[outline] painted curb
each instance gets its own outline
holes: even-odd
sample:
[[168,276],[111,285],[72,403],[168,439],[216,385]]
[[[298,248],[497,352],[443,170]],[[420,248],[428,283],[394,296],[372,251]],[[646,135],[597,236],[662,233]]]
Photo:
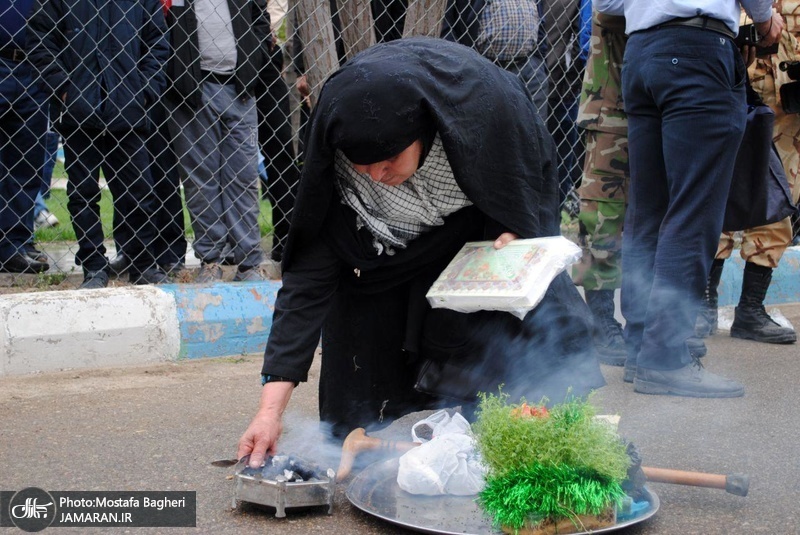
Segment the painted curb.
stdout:
[[[263,352],[269,332],[280,281],[267,281],[254,283],[175,284],[152,287],[145,286],[84,291],[80,290],[7,295],[0,297],[0,377],[65,369],[130,365],[157,361],[227,356]],[[765,304],[800,303],[800,246],[787,250],[774,274]],[[739,300],[744,262],[737,256],[726,262],[719,290],[719,306],[735,305]]]
[[281,284],[277,280],[264,282],[198,285],[164,285],[159,288],[172,296],[176,304],[178,322],[180,330],[180,347],[179,358],[197,358],[239,355],[264,351],[272,320],[275,299]]
[[53,371],[65,369],[119,366],[174,359],[179,353],[180,341],[175,301],[170,295],[154,287],[136,287],[82,291],[76,290],[8,295],[0,300],[0,376]]
[[[778,266],[773,272],[773,277],[765,301],[766,306],[785,303],[800,302],[800,247],[796,246],[787,249]],[[727,260],[724,267],[719,287],[719,306],[737,305],[741,292],[744,264],[744,260],[734,251],[736,255]]]

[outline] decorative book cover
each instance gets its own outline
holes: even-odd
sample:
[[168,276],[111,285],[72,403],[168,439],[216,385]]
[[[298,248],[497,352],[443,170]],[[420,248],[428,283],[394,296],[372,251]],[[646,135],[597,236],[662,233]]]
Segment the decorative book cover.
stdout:
[[565,238],[557,237],[515,240],[499,250],[493,249],[493,241],[472,242],[466,243],[433,284],[426,296],[433,308],[448,308],[464,312],[483,310],[503,310],[514,312],[529,310],[538,304],[554,277],[579,258],[581,253],[577,246]]

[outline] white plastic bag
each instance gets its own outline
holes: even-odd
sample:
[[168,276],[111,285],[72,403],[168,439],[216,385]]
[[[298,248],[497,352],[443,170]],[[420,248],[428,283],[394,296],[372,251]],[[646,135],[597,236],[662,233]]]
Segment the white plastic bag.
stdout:
[[407,452],[400,458],[397,482],[401,489],[413,494],[432,495],[441,495],[445,494],[466,496],[476,494],[481,491],[484,485],[484,468],[476,458],[473,438],[467,434],[455,433],[445,433]]
[[440,410],[421,420],[414,424],[411,429],[412,439],[415,442],[427,442],[429,439],[422,438],[418,436],[418,430],[422,431],[423,428],[430,428],[432,437],[436,437],[448,433],[470,434],[470,425],[462,415],[458,413],[451,414],[445,410]]
[[[485,469],[477,456],[469,422],[459,413],[450,414],[447,410],[440,410],[414,424],[411,431],[412,439],[424,444],[407,452],[400,458],[397,481],[400,488],[412,494],[435,495],[447,494],[456,495],[475,495],[483,488]],[[430,440],[420,437],[424,428],[429,428],[432,436]]]

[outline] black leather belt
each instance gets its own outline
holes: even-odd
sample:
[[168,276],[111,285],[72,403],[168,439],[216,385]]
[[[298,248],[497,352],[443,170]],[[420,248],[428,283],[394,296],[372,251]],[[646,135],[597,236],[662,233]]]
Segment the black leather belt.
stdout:
[[689,18],[676,18],[663,23],[656,27],[679,26],[683,26],[692,27],[714,31],[730,37],[732,39],[736,37],[733,31],[723,22],[717,19],[706,16],[697,16]]
[[235,74],[225,74],[215,73],[211,71],[202,71],[202,73],[204,80],[210,82],[222,85],[235,85]]
[[26,56],[25,51],[20,49],[10,48],[0,48],[0,57],[16,62],[20,62],[24,60]]

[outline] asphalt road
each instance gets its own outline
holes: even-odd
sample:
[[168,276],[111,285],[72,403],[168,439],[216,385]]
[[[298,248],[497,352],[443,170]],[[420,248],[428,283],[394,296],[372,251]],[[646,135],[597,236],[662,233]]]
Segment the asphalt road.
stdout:
[[[324,508],[290,511],[285,519],[277,519],[269,508],[246,505],[231,509],[233,492],[232,469],[212,467],[211,460],[234,457],[236,442],[255,410],[259,391],[260,355],[129,368],[66,372],[0,379],[0,490],[18,490],[32,485],[47,490],[192,490],[198,492],[197,528],[60,529],[65,532],[107,533],[322,534],[399,534],[408,532],[364,513],[349,504],[345,496],[346,482],[338,485],[333,515]],[[800,465],[798,384],[800,380],[800,349],[797,345],[777,346],[731,339],[724,333],[710,339],[704,363],[711,370],[745,382],[746,396],[738,399],[698,399],[640,395],[621,382],[622,368],[602,367],[608,383],[594,399],[603,412],[621,414],[620,432],[639,445],[645,465],[724,474],[743,473],[750,475],[750,494],[743,498],[717,490],[653,483],[650,487],[658,494],[662,507],[651,519],[622,531],[627,534],[800,534]],[[337,468],[337,452],[324,451],[316,435],[316,365],[311,383],[299,386],[289,407],[283,449]],[[416,415],[394,423],[379,435],[405,439]],[[778,307],[795,325],[800,327],[800,305]]]

